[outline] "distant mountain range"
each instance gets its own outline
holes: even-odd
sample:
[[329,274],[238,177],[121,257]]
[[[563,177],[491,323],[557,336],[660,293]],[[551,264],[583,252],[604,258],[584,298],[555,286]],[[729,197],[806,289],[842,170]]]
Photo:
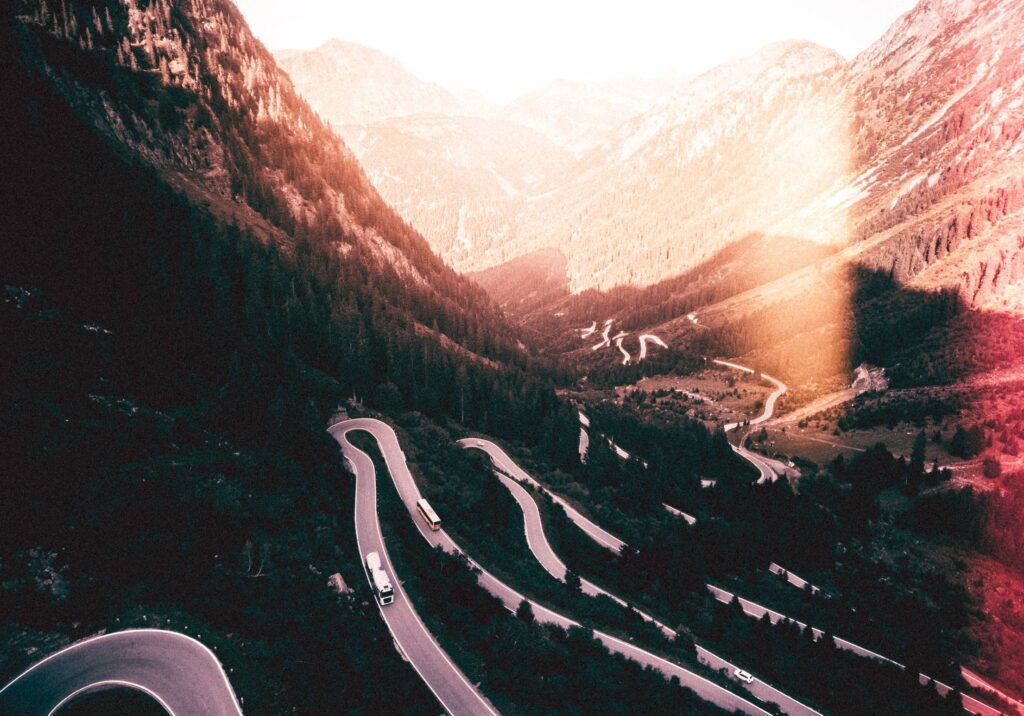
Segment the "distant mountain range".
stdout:
[[[332,114],[330,98],[340,91],[358,94],[358,84],[338,85],[331,77],[367,51],[337,42],[307,53],[281,55],[301,92],[332,121],[360,125],[339,127],[384,197],[420,230],[439,254],[461,271],[490,268],[539,249],[556,248],[564,252],[570,290],[650,285],[692,269],[735,241],[757,234],[843,248],[842,259],[884,271],[918,288],[953,287],[974,306],[1021,309],[1022,156],[1024,3],[1019,0],[924,0],[850,63],[832,51],[807,43],[782,43],[695,77],[589,86],[562,82],[503,107],[470,109],[456,98],[434,102],[424,84],[381,54],[359,67],[367,78],[383,73],[401,91],[401,100],[372,112]],[[467,190],[463,180],[467,170],[487,176]]]

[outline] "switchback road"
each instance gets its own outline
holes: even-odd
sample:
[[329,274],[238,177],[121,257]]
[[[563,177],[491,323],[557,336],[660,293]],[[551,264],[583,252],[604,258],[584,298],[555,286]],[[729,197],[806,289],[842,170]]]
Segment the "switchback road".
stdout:
[[[330,429],[357,471],[357,482],[373,481],[375,476],[371,459],[349,443],[345,435],[354,430],[364,430],[376,439],[399,494],[422,537],[434,546],[440,546],[448,552],[466,554],[443,529],[432,532],[418,516],[415,505],[421,495],[409,469],[395,433],[388,424],[374,419],[359,418],[339,422]],[[740,696],[711,681],[676,664],[623,640],[594,629],[592,635],[610,650],[658,671],[668,678],[677,677],[681,685],[692,690],[700,697],[724,709],[759,716],[767,716],[768,712]],[[439,692],[431,682],[432,677],[444,688],[455,688],[460,678],[453,673],[459,671],[437,647],[439,654],[424,653],[417,669],[431,688]],[[470,557],[466,555],[471,565],[480,570],[479,584],[501,601],[513,613],[526,597],[495,577]],[[577,622],[535,602],[530,601],[536,621],[566,628],[581,625]],[[375,500],[366,499],[357,503],[357,523],[377,525]],[[467,700],[459,709],[447,706],[452,713],[482,713],[480,705]],[[400,602],[409,603],[405,593],[396,596],[395,604],[381,610],[387,620],[390,612]],[[387,568],[394,584],[401,580],[388,561]],[[403,650],[413,660],[398,634],[392,629]],[[382,555],[387,554],[381,539],[377,545]],[[408,625],[398,624],[403,634]],[[431,678],[426,677],[426,669],[431,669]],[[363,512],[374,513],[364,517]],[[477,693],[478,701],[484,698]]]
[[373,434],[377,439],[392,477],[403,499],[413,512],[418,491],[410,504],[410,486],[416,490],[405,463],[405,458],[391,429],[380,421],[369,419],[342,420],[328,430],[341,446],[344,456],[356,478],[355,523],[357,542],[361,561],[370,552],[377,551],[395,592],[393,604],[378,607],[399,648],[445,709],[455,716],[474,714],[496,716],[497,711],[452,661],[425,626],[405,592],[392,564],[381,532],[377,514],[376,477],[373,461],[366,453],[352,445],[347,438],[350,431],[361,430]]
[[[476,438],[468,438],[458,441],[462,447],[482,450],[492,459],[497,477],[512,494],[523,511],[525,532],[528,545],[538,562],[556,579],[564,582],[567,569],[548,542],[538,507],[532,495],[516,480],[503,473],[499,465],[515,464],[500,447],[489,441]],[[814,716],[819,713],[768,684],[756,678],[746,688],[756,697],[763,701],[778,704],[785,713],[802,716]],[[667,637],[675,639],[677,632],[619,597],[581,577],[581,590],[591,596],[605,595],[624,607],[633,609],[646,621],[655,624]],[[715,670],[725,670],[731,678],[738,667],[699,645],[695,645],[699,661]],[[539,485],[536,481],[529,477],[526,484]],[[517,466],[517,474],[529,476]],[[547,494],[553,496],[543,488],[539,488]],[[582,516],[574,510],[577,517]]]
[[195,639],[177,632],[153,629],[133,629],[101,635],[74,643],[34,664],[0,691],[0,712],[6,716],[47,716],[78,695],[103,688],[120,687],[135,689],[148,694],[173,716],[190,716],[197,714],[216,716],[240,716],[241,709],[222,666],[212,651]]

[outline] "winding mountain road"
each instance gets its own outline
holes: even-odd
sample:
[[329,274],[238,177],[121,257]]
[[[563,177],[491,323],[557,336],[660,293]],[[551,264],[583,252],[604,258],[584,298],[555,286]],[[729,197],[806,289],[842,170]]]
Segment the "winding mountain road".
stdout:
[[215,716],[241,716],[241,708],[222,666],[212,651],[197,640],[177,632],[154,629],[134,629],[100,635],[74,643],[37,662],[0,690],[0,713],[10,716],[48,716],[80,694],[112,687],[132,688],[148,694],[173,716],[200,714]]
[[[750,434],[749,430],[739,441],[738,445],[732,447],[733,451],[752,464],[759,471],[758,484],[762,484],[777,479],[777,474],[767,459],[744,447],[746,441]],[[770,420],[774,413],[775,404],[779,397],[787,391],[787,386],[777,379],[769,375],[761,373],[762,378],[773,384],[776,388],[767,398],[761,415],[746,422],[749,426],[757,425]],[[713,363],[749,374],[756,373],[753,369],[736,363],[714,358]],[[740,423],[728,423],[723,426],[723,430],[728,432],[740,426]]]
[[[609,347],[613,342],[623,356],[622,365],[629,365],[632,361],[632,357],[628,350],[622,345],[622,341],[630,334],[620,330],[614,337],[610,336],[611,327],[616,319],[606,319],[603,324],[603,329],[600,342],[592,346],[591,350],[595,351]],[[637,362],[641,362],[647,357],[648,343],[652,343],[663,348],[669,347],[659,336],[652,334],[644,334],[639,336],[639,355]],[[574,332],[578,332],[582,340],[596,334],[597,324],[596,319],[589,327],[574,329]]]
[[628,365],[631,361],[631,354],[623,347],[622,342],[624,338],[628,336],[628,333],[619,331],[621,332],[612,339],[623,357],[622,365]]
[[604,324],[600,342],[592,347],[592,350],[596,351],[602,348],[610,346],[611,342],[610,335],[611,326],[614,321],[611,319],[607,319]]
[[[789,621],[803,628],[810,628],[815,640],[824,636],[824,631],[761,605],[733,594],[712,584],[706,584],[707,589],[720,602],[729,603],[735,595],[744,613],[758,619],[767,614],[772,625],[782,621]],[[753,465],[760,473],[758,483],[777,479],[777,475],[770,465],[767,459],[743,447],[743,443],[749,435],[749,431],[740,441],[740,446],[733,446],[734,451]],[[837,647],[863,657],[891,664],[902,670],[906,668],[903,664],[853,642],[837,637],[832,637]],[[761,415],[749,421],[747,425],[756,425],[771,419],[777,399],[786,392],[787,386],[774,377],[761,373],[762,377],[775,385],[775,390],[767,398]],[[967,694],[961,694],[964,710],[981,716],[999,716],[1002,712]],[[933,683],[940,694],[947,695],[953,688],[920,672],[917,679],[923,684]],[[714,363],[750,374],[755,373],[753,369],[729,361],[714,359]],[[963,675],[968,683],[985,688],[994,689],[972,673],[970,677]],[[589,428],[589,419],[580,411],[580,423]],[[722,428],[728,432],[738,427],[740,423],[729,423]],[[666,504],[668,510],[681,516],[686,514]],[[579,525],[575,516],[567,509],[568,517]],[[623,545],[619,545],[615,551],[620,551]]]
[[648,345],[649,342],[661,347],[667,349],[668,345],[659,337],[653,334],[643,334],[639,336],[640,352],[638,361],[641,361],[645,359],[647,355]]
[[[458,441],[459,445],[465,448],[482,450],[491,458],[497,477],[512,494],[523,511],[525,532],[528,545],[538,562],[556,579],[564,581],[568,569],[554,551],[547,539],[539,509],[533,497],[519,482],[524,482],[535,487],[563,505],[573,521],[580,526],[594,524],[544,488],[524,471],[498,446],[492,442],[477,438],[468,438]],[[767,703],[775,703],[787,714],[806,716],[821,714],[761,680],[755,678],[753,682],[745,686],[754,696]],[[675,639],[677,632],[627,601],[581,577],[581,591],[591,596],[603,595],[636,612],[646,621],[653,624],[669,638]],[[695,645],[698,661],[715,670],[726,670],[731,677],[739,667],[699,645]],[[516,479],[510,478],[503,466],[515,466]],[[609,542],[618,539],[605,532]]]
[[[341,446],[357,475],[357,527],[374,528],[378,542],[372,546],[359,545],[361,551],[376,548],[387,558],[376,515],[375,491],[366,484],[376,483],[372,460],[347,440],[347,434],[356,430],[366,431],[376,439],[398,492],[421,536],[433,546],[440,546],[448,552],[466,555],[470,565],[480,570],[479,585],[503,602],[507,609],[514,612],[525,597],[495,577],[465,553],[444,530],[430,531],[417,515],[415,503],[421,496],[409,469],[394,430],[384,422],[367,417],[341,421],[329,429]],[[396,587],[396,602],[381,611],[397,641],[424,680],[451,713],[495,713],[477,690],[464,691],[469,686],[462,674],[429,635],[433,648],[409,651],[405,642],[414,625],[409,620],[420,621],[400,586],[400,578],[387,560],[386,565]],[[683,686],[692,690],[700,697],[725,709],[758,716],[767,716],[768,712],[740,696],[709,680],[661,657],[601,631],[593,630],[593,636],[611,650],[662,673],[666,678],[677,677]],[[536,621],[566,628],[581,626],[578,622],[527,599],[531,603]],[[449,705],[438,693],[454,690],[461,699],[457,705]],[[406,604],[411,615],[399,619],[394,611],[399,604]],[[606,538],[613,544],[622,542],[606,533]],[[425,630],[420,622],[418,628]]]
[[[25,716],[52,715],[63,705],[82,693],[117,686],[136,689],[150,695],[172,716],[198,713],[241,716],[241,708],[222,666],[210,648],[182,633],[155,629],[136,629],[101,635],[75,643],[37,662],[0,690],[0,713]],[[328,428],[356,477],[355,526],[360,557],[371,550],[379,553],[396,589],[395,603],[380,611],[400,650],[450,714],[497,714],[496,710],[455,665],[426,628],[407,597],[387,553],[376,512],[376,474],[371,458],[348,441],[348,432],[362,430],[372,435],[377,441],[393,481],[420,534],[425,540],[450,552],[466,554],[443,530],[432,532],[416,516],[415,502],[421,497],[393,429],[379,420],[363,418],[342,421]],[[565,509],[567,516],[595,542],[617,554],[626,543],[592,522],[563,499],[545,489],[491,441],[473,438],[459,441],[463,447],[481,449],[490,456],[497,475],[522,508],[526,540],[537,561],[555,578],[564,581],[568,570],[547,541],[537,503],[520,482],[544,492]],[[727,689],[658,656],[596,629],[592,634],[609,649],[675,678],[701,697],[723,708],[759,716],[768,712]],[[778,704],[787,714],[813,715],[817,712],[756,678],[747,688],[760,699]],[[480,572],[479,583],[513,612],[525,598],[470,559]],[[737,598],[745,614],[759,618],[766,614],[773,623],[786,619],[810,630],[819,639],[824,632],[745,599]],[[641,615],[671,638],[677,632],[586,579],[580,586],[590,596],[604,595]],[[579,623],[531,601],[537,621],[567,628]],[[834,637],[837,647],[904,668],[901,664],[846,640]],[[733,672],[737,667],[697,645],[698,660],[712,668]],[[964,709],[980,716],[997,716],[1002,712],[964,693]],[[786,391],[782,383],[766,376],[777,385],[757,423],[770,418],[776,398]],[[730,602],[735,595],[708,583],[707,588],[719,601]],[[971,684],[993,689],[978,676],[964,669],[965,676]],[[936,681],[938,692],[947,694],[952,688]],[[729,367],[754,372],[737,364],[715,361]],[[666,509],[691,520],[690,516],[666,505]],[[919,681],[925,685],[932,679],[919,673]],[[581,412],[580,421],[586,427],[590,423]]]
[[[376,475],[372,459],[348,440],[349,432],[360,430],[372,434],[377,440],[392,478],[406,506],[414,513],[418,493],[393,430],[383,422],[371,419],[353,419],[337,423],[329,428],[329,432],[341,446],[345,458],[356,477],[355,518],[356,537],[361,561],[370,551],[376,551],[381,557],[384,568],[390,577],[395,593],[395,601],[386,607],[378,606],[385,622],[399,648],[444,708],[452,715],[481,714],[496,716],[497,711],[454,663],[426,628],[408,597],[390,559],[380,528],[377,512]],[[433,545],[443,541],[425,536]],[[414,518],[423,533],[422,521]]]
[[[774,407],[777,399],[787,391],[787,386],[777,379],[767,374],[761,373],[761,377],[774,385],[776,389],[766,399],[763,411],[761,415],[747,422],[748,425],[756,425],[765,422],[771,418],[774,412]],[[712,363],[750,374],[754,374],[756,370],[736,363],[719,359],[714,359]],[[738,423],[731,423],[724,426],[724,430],[728,431],[738,426]]]
[[[459,442],[465,447],[477,448],[487,453],[495,467],[502,473],[521,483],[528,484],[550,496],[553,501],[563,507],[570,519],[594,541],[610,551],[617,553],[626,545],[624,541],[600,527],[583,515],[567,501],[556,494],[551,492],[519,466],[496,444],[488,440],[476,438],[471,438]],[[581,413],[581,423],[589,426],[589,420]]]

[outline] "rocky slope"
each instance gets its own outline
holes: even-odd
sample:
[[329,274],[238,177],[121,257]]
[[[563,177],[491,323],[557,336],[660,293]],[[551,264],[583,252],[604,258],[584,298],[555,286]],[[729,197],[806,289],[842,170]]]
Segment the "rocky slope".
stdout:
[[[574,290],[623,284],[646,285],[681,272],[705,260],[727,244],[753,232],[766,232],[774,223],[799,211],[810,199],[829,189],[847,169],[840,146],[848,123],[840,91],[833,79],[843,60],[833,52],[808,44],[794,43],[769,47],[753,56],[692,79],[683,91],[619,128],[607,142],[583,158],[572,180],[537,204],[522,223],[523,242],[535,245],[569,240],[569,278]],[[802,239],[825,241],[834,240],[809,221],[788,231]],[[822,154],[821,147],[837,148]]]
[[501,115],[543,133],[568,151],[580,155],[604,142],[610,134],[625,122],[652,108],[657,102],[686,84],[687,77],[672,75],[653,79],[629,78],[592,83],[563,80],[558,80],[516,99],[501,109]]
[[[593,164],[597,181],[584,180],[577,199],[556,196],[541,225],[570,206],[574,213],[556,232],[573,237],[578,250],[570,255],[570,273],[575,289],[626,282],[643,285],[690,266],[751,230],[848,247],[842,256],[918,289],[956,288],[970,306],[1020,310],[1020,210],[1024,201],[1021,164],[1024,73],[1022,38],[1024,4],[1016,0],[925,0],[904,16],[880,39],[848,65],[800,45],[770,48],[761,58],[770,68],[754,82],[711,72],[732,90],[716,106],[713,92],[699,92],[676,113],[662,106],[618,131],[618,160],[607,153]],[[610,217],[599,209],[614,200],[623,206]],[[520,232],[543,243],[540,226]],[[608,192],[596,195],[591,186],[608,186]]]
[[[466,324],[481,321],[502,332],[497,310],[480,289],[453,272],[432,253],[427,243],[382,200],[351,152],[296,92],[289,78],[252,34],[234,5],[220,0],[95,2],[87,0],[54,4],[20,1],[11,34],[19,44],[21,65],[59,93],[72,112],[86,121],[123,155],[156,167],[167,181],[228,223],[238,225],[289,252],[295,239],[328,244],[349,263],[379,277],[372,282],[378,298],[413,320],[438,329],[460,343],[475,331]],[[506,335],[505,346],[515,345]]]
[[368,125],[349,125],[337,128],[368,171],[371,180],[390,204],[430,241],[433,248],[456,270],[470,270],[479,265],[482,256],[497,255],[496,263],[508,256],[507,249],[518,246],[518,220],[538,197],[558,185],[558,178],[572,165],[574,157],[540,133],[516,122],[490,118],[421,115],[387,120]]
[[435,84],[420,80],[393,58],[380,52],[354,43],[334,39],[313,50],[282,50],[274,55],[279,66],[289,74],[297,89],[320,115],[335,125],[353,125],[368,124],[390,118],[423,114],[442,114],[455,116],[475,113],[485,109],[486,105],[467,97],[459,97]]
[[1024,39],[1024,3],[1014,0],[971,2],[945,0],[924,2],[898,21],[883,38],[855,60],[852,71],[857,79],[858,113],[857,155],[870,180],[870,191],[857,207],[856,255],[864,264],[890,272],[897,280],[922,288],[944,286],[955,287],[971,306],[1020,310],[1021,210],[1024,206],[1024,171],[1020,153],[1024,146]]
[[382,195],[426,238],[447,263],[462,271],[501,263],[522,253],[519,225],[532,207],[566,182],[579,156],[601,142],[624,121],[638,115],[685,81],[674,76],[653,80],[624,80],[591,84],[560,80],[500,107],[468,95],[457,96],[416,77],[393,58],[353,43],[334,40],[310,51],[285,50],[274,55],[291,77],[296,87],[354,151]]
[[[439,191],[450,217],[462,210],[457,191],[444,191],[445,178],[401,171],[405,150],[396,143],[393,153],[363,157],[387,198],[398,205],[444,255],[455,257],[460,268],[482,269],[542,248],[562,249],[572,290],[650,285],[691,268],[733,242],[755,233],[846,248],[844,256],[918,288],[955,287],[972,306],[1020,309],[1020,238],[1022,117],[1024,12],[1020,0],[923,0],[862,54],[848,62],[829,50],[804,43],[781,43],[697,77],[659,83],[590,87],[561,82],[510,104],[506,115],[576,150],[587,148],[574,165],[536,163],[541,180],[524,202],[488,195],[500,219],[475,223],[458,242],[458,222],[425,212],[423,196]],[[436,140],[439,147],[457,146],[466,129]],[[591,116],[590,97],[601,97],[599,117]],[[468,199],[468,215],[487,213]]]

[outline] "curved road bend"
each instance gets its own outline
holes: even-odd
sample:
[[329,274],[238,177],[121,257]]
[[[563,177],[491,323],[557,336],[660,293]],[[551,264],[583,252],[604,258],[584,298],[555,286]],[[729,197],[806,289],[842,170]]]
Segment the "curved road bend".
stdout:
[[[581,458],[581,462],[583,462],[589,443],[589,436],[586,429],[590,426],[589,418],[582,412],[578,412],[581,427],[580,432],[580,445],[579,450]],[[621,460],[631,460],[631,454],[619,445],[611,438],[602,434],[598,434],[606,440],[609,446]],[[647,469],[648,463],[641,459],[642,466]]]
[[[496,467],[517,480],[536,486],[564,508],[568,517],[598,544],[618,554],[625,543],[608,533],[585,517],[563,499],[553,494],[512,461],[501,448],[487,440],[471,439],[463,441],[488,453]],[[760,619],[766,612],[773,624],[781,620],[791,621],[804,628],[806,624],[744,598],[738,598],[745,614]],[[839,637],[833,637],[837,647],[864,657],[890,663],[902,669],[903,665],[878,653]],[[1001,712],[966,694],[962,694],[965,710],[983,716],[998,716]],[[707,588],[717,600],[728,603],[734,594],[708,583]],[[760,465],[752,459],[753,453],[744,449],[733,448],[742,456],[752,462],[761,470]],[[943,696],[951,690],[947,684],[936,681],[936,688]],[[763,420],[774,408],[774,400],[767,403]],[[932,678],[920,673],[919,679],[922,684],[927,684]],[[822,630],[812,627],[815,638],[819,638],[824,634]],[[753,370],[725,362],[728,366],[751,372]],[[581,423],[588,425],[590,420],[584,421],[585,415],[580,413]],[[786,387],[774,379],[770,379],[782,388],[780,396]]]
[[76,695],[104,688],[118,686],[135,689],[149,694],[170,714],[180,716],[198,714],[224,716],[241,716],[241,709],[222,666],[212,651],[195,639],[177,632],[154,629],[135,629],[100,635],[74,643],[36,663],[0,690],[0,713],[11,716],[37,716],[51,714]]
[[[787,391],[787,386],[777,379],[767,374],[761,373],[762,378],[773,384],[777,388],[768,397],[765,402],[764,409],[761,415],[749,421],[748,425],[757,425],[770,419],[773,415],[775,403],[779,397]],[[735,363],[719,359],[715,359],[712,361],[716,364],[750,374],[755,373],[754,369]],[[736,426],[736,424],[729,424],[724,429],[729,430]]]
[[[379,421],[364,419],[341,421],[328,429],[341,446],[345,457],[356,477],[355,518],[356,537],[361,562],[369,552],[376,551],[392,581],[395,594],[395,601],[386,607],[378,606],[385,622],[402,652],[447,712],[456,716],[467,714],[484,714],[496,716],[497,711],[454,663],[426,628],[406,594],[387,552],[378,521],[375,470],[371,457],[348,442],[347,433],[353,430],[364,430],[377,436],[381,431]],[[404,457],[397,445],[385,447],[385,441],[377,437],[397,487],[403,482],[395,474],[394,462],[404,464]],[[403,492],[403,499],[409,507],[409,501]]]
[[[776,479],[777,475],[765,458],[743,447],[747,434],[738,446],[733,446],[734,451],[753,465],[759,472],[758,483]],[[767,398],[761,415],[749,421],[749,425],[761,424],[772,418],[776,401],[787,391],[787,386],[772,376],[762,373],[762,377],[772,383],[777,388]],[[750,616],[760,618],[767,613],[772,624],[784,619],[793,622],[804,628],[808,625],[749,600],[738,598],[744,612]],[[889,663],[901,669],[905,669],[904,665],[850,641],[837,637],[833,637],[837,647],[864,657]],[[983,716],[998,716],[1001,712],[967,694],[962,694],[962,700],[966,711]],[[731,601],[733,594],[708,583],[707,588],[717,600],[725,602]],[[713,363],[751,374],[755,372],[752,368],[720,359],[714,359]],[[980,688],[990,687],[973,674],[969,676],[962,667],[961,672],[967,682]],[[943,696],[952,688],[942,682],[934,681],[937,691]],[[919,674],[919,681],[924,685],[933,680],[925,674]],[[579,410],[580,423],[589,427],[589,419]],[[818,639],[824,634],[822,630],[811,627],[813,636]],[[738,423],[728,423],[722,429],[729,431],[738,427]],[[566,512],[573,521],[578,521],[567,505]],[[674,508],[667,506],[671,512],[679,512]],[[606,547],[601,540],[594,540]],[[590,530],[584,529],[589,534]]]
[[[510,491],[523,511],[525,536],[529,547],[538,561],[548,573],[560,581],[564,581],[568,569],[554,551],[547,539],[539,509],[532,495],[520,484],[497,469],[495,473],[504,486]],[[745,686],[754,696],[765,702],[771,702],[780,706],[785,713],[806,716],[821,714],[766,683],[756,679],[752,684]],[[644,620],[655,625],[669,638],[675,639],[677,632],[628,602],[585,579],[581,578],[581,590],[589,596],[603,595],[639,614]],[[704,664],[715,670],[727,669],[730,675],[739,667],[696,644],[697,658]],[[484,441],[485,447],[479,445],[479,439],[471,438],[458,441],[461,447],[482,450],[493,458],[493,452],[487,448],[489,441]],[[502,450],[494,444],[489,443],[494,450]],[[512,461],[506,454],[506,460]]]
[[[472,447],[486,452],[497,469],[501,472],[519,482],[528,484],[550,496],[553,501],[563,507],[568,517],[593,540],[610,551],[617,553],[625,546],[625,542],[597,525],[582,514],[566,500],[550,491],[520,467],[495,443],[484,439],[470,438],[458,442],[465,447]],[[580,413],[581,424],[590,425],[584,414]]]
[[[745,448],[743,444],[750,433],[740,439],[740,445],[732,447],[734,451],[753,465],[759,472],[758,483],[776,479],[776,474],[767,460],[761,456]],[[776,400],[787,391],[787,386],[777,379],[761,372],[762,377],[774,385],[776,389],[767,397],[762,415],[749,421],[748,425],[756,425],[772,419]],[[902,669],[906,667],[897,662],[849,641],[836,637],[834,639],[838,647],[862,656],[890,663]],[[765,607],[741,598],[740,602],[746,614],[759,618],[767,612],[772,623],[786,617]],[[1001,712],[964,693],[963,700],[965,710],[984,716],[995,716]],[[713,363],[748,373],[755,373],[753,369],[726,360],[715,359]],[[709,584],[708,589],[721,601],[729,601],[733,595]],[[947,684],[935,681],[936,687],[940,694],[946,695],[951,689]],[[921,673],[918,678],[923,685],[932,680]],[[731,423],[724,426],[724,430],[728,431],[737,427],[737,423]],[[812,632],[818,639],[822,634],[821,630],[812,627]],[[976,686],[969,677],[964,674],[966,680]],[[802,626],[807,626],[796,620],[790,620]],[[728,599],[723,599],[724,595],[728,595]]]
[[[750,431],[740,439],[739,445],[731,449],[752,464],[759,472],[758,484],[777,479],[777,474],[765,459],[744,447],[746,440]],[[766,400],[762,414],[746,423],[752,426],[765,422],[773,417],[775,402],[787,391],[787,386],[777,379],[762,372],[761,376],[775,386],[776,390],[771,393]],[[750,374],[755,373],[753,369],[739,364],[719,359],[714,359],[713,363]],[[728,423],[723,426],[723,430],[728,432],[738,427],[739,423]]]
[[[514,612],[525,597],[492,575],[464,552],[444,530],[430,531],[418,514],[414,505],[421,495],[410,472],[396,435],[391,427],[383,422],[368,418],[359,418],[340,422],[329,429],[341,445],[347,458],[363,456],[354,466],[357,470],[357,491],[362,489],[363,476],[373,478],[372,462],[367,455],[350,444],[345,437],[348,432],[360,429],[371,434],[377,441],[397,490],[421,535],[431,545],[440,546],[447,551],[466,555],[471,565],[480,570],[479,582],[482,587],[501,600],[507,609]],[[644,666],[650,666],[669,678],[678,677],[682,686],[690,688],[701,698],[729,711],[737,710],[755,716],[767,716],[768,712],[740,696],[709,680],[665,659],[608,634],[595,630],[592,635],[610,650],[621,654]],[[527,599],[531,604],[537,621],[566,628],[581,625],[577,622]],[[370,502],[357,503],[357,527],[362,517],[359,511],[374,513],[366,518],[377,524],[376,511],[368,506]],[[409,602],[403,592],[395,603],[382,611],[386,618],[400,601]],[[394,582],[400,581],[388,563]],[[386,552],[381,539],[379,546],[383,556]],[[449,671],[457,668],[449,663]]]
[[[595,542],[609,550],[618,553],[625,543],[593,523],[563,499],[552,493],[523,470],[498,446],[490,441],[477,438],[471,438],[460,441],[463,446],[480,449],[487,453],[498,470],[521,482],[531,484],[547,494],[565,509],[567,516]],[[766,613],[773,624],[783,620],[791,621],[803,628],[809,626],[804,623],[744,598],[737,597],[742,609],[748,615],[759,619]],[[833,637],[837,647],[861,656],[889,663],[902,669],[903,665],[878,653],[839,637]],[[966,711],[984,716],[999,716],[999,711],[964,693],[963,702]],[[727,603],[733,599],[733,594],[712,584],[706,584],[707,589],[718,600]],[[707,651],[708,656],[718,659],[717,663],[709,661],[713,668],[736,668]],[[944,695],[950,691],[950,687],[942,682],[935,682],[937,690]],[[925,685],[931,681],[930,677],[920,673],[919,681]],[[815,638],[820,638],[825,632],[811,626]],[[783,705],[778,699],[789,698],[778,691],[779,696],[769,699]],[[529,540],[532,547],[540,542],[540,537],[533,537]],[[548,564],[555,565],[549,558],[542,562],[547,569]],[[757,682],[768,689],[773,688],[762,682]],[[794,701],[797,708],[806,706]],[[641,612],[641,616],[648,617]]]
[[649,341],[667,350],[668,346],[659,336],[652,334],[644,334],[639,336],[640,350],[640,354],[638,362],[644,360],[647,355],[647,345]]

